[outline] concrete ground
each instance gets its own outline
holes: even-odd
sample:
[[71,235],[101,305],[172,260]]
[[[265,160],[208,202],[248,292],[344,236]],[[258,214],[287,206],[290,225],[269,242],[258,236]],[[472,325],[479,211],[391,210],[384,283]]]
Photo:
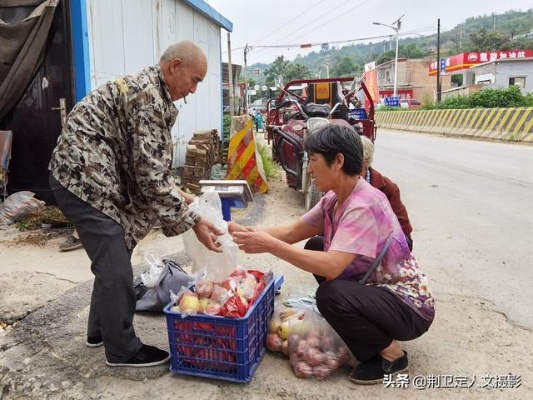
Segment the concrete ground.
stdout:
[[[82,249],[60,254],[56,248],[66,236],[66,232],[51,234],[39,244],[27,240],[28,235],[12,226],[0,231],[0,260],[2,272],[0,276],[0,399],[196,399],[253,399],[342,400],[351,398],[398,399],[530,399],[533,392],[533,376],[528,349],[533,339],[533,332],[513,325],[485,299],[467,297],[457,281],[430,263],[425,269],[435,290],[437,302],[437,317],[429,332],[417,340],[403,344],[409,353],[410,371],[404,386],[399,381],[391,386],[356,386],[348,380],[349,367],[341,367],[330,377],[321,381],[300,379],[295,376],[287,359],[267,352],[251,382],[241,384],[169,373],[168,366],[136,369],[106,367],[103,348],[90,349],[85,346],[86,322],[92,282],[88,260]],[[247,210],[234,210],[233,217],[245,225],[265,225],[282,224],[297,218],[303,211],[302,196],[279,179],[269,182],[269,194],[257,196]],[[244,266],[285,275],[285,283],[277,301],[282,301],[292,294],[315,285],[311,276],[270,255],[250,255],[239,254],[239,263]],[[153,231],[136,249],[134,254],[135,276],[145,267],[143,256],[150,254],[173,257],[186,266],[188,261],[180,238],[164,238],[159,231]],[[169,348],[164,315],[136,314],[135,319],[136,334],[147,343]]]

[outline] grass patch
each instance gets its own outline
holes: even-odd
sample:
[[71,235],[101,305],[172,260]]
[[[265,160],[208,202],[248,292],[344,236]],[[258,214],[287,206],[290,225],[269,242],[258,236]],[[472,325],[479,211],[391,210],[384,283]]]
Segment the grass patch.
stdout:
[[70,222],[69,222],[60,209],[54,206],[46,206],[42,211],[35,213],[31,214],[15,223],[17,227],[20,231],[27,231],[39,229],[42,227],[42,224],[50,224],[54,227],[62,227],[71,226]]
[[271,152],[268,146],[260,143],[257,143],[258,152],[261,158],[266,179],[269,180],[276,177],[277,171],[277,165],[273,160],[271,156]]

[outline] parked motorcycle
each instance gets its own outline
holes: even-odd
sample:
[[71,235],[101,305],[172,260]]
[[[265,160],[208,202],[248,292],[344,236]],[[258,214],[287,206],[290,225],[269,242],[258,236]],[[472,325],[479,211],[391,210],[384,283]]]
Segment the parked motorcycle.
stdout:
[[[323,194],[316,190],[307,172],[308,156],[303,147],[304,137],[309,134],[327,124],[342,124],[353,128],[355,132],[367,136],[374,142],[376,135],[376,127],[374,119],[374,106],[370,95],[364,83],[356,79],[344,78],[330,78],[314,80],[300,80],[290,82],[282,88],[282,93],[279,97],[268,104],[267,132],[268,138],[272,143],[273,158],[280,163],[286,174],[288,185],[303,192],[306,211],[313,207],[320,199]],[[291,87],[295,87],[307,89],[302,93],[291,91]],[[342,88],[342,82],[352,81],[348,89]]]

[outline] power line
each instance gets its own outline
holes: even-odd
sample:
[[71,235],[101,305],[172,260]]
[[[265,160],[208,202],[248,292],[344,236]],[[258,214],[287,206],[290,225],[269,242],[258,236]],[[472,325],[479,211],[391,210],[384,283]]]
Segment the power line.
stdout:
[[[328,20],[319,25],[315,25],[311,26],[309,30],[296,37],[296,39],[300,38],[305,35],[311,32],[316,30],[321,27],[329,23],[340,16],[342,14],[346,14],[362,6],[370,1],[371,0],[366,0],[345,11],[342,11],[334,16]],[[321,19],[328,15],[335,11],[339,11],[339,9],[338,8],[334,8],[330,11],[323,15],[321,15]],[[348,2],[344,4],[349,4]],[[294,32],[295,33],[298,31]]]
[[265,39],[271,37],[274,33],[279,33],[281,28],[283,28],[292,22],[298,19],[301,19],[302,16],[315,9],[317,5],[325,1],[323,0],[318,0],[315,4],[311,6],[306,10],[300,14],[297,15],[292,19],[288,21],[283,23],[277,28],[273,30],[262,38],[257,41],[260,42]]
[[[249,45],[248,48],[250,50],[259,49],[259,51],[264,50],[271,48],[305,48],[325,45],[326,44],[330,45],[335,44],[343,43],[358,42],[367,40],[384,39],[390,38],[393,35],[382,35],[378,36],[366,37],[351,39],[346,39],[330,41],[324,41],[312,43],[302,43],[282,44],[260,45]],[[418,32],[431,32],[436,28],[432,27],[425,28],[421,28],[411,31],[399,34],[403,36],[417,35],[425,37]],[[243,53],[245,47],[232,48],[233,52]]]
[[[284,39],[287,40],[296,33],[306,28],[309,28],[309,30],[294,38],[297,39],[329,23],[333,20],[337,18],[342,14],[345,14],[361,6],[370,1],[371,0],[366,0],[347,10],[348,11],[343,11],[339,9],[350,3],[345,2],[340,7],[333,7],[327,12],[323,14],[320,14],[320,19],[322,19],[328,15],[334,12],[338,12],[335,16],[326,21],[319,25],[314,24],[315,21],[305,22],[305,20],[300,28],[292,29],[291,33],[278,40],[273,43],[275,44]],[[264,46],[254,46],[257,47],[261,47],[261,49],[265,50]],[[307,10],[314,10],[313,6]],[[288,26],[288,23],[285,23],[284,26]],[[331,6],[331,2],[327,4]],[[301,17],[297,19],[301,21]],[[259,49],[258,53],[262,51]],[[294,20],[293,18],[289,23]],[[281,45],[280,47],[285,47]]]
[[[269,48],[292,48],[296,47],[303,48],[311,47],[320,46],[327,44],[329,45],[334,44],[365,41],[368,40],[383,39],[391,37],[391,35],[378,35],[380,36],[363,37],[359,38],[347,39],[331,41],[324,42],[304,43],[283,44],[277,45],[276,44],[270,45],[255,45],[249,46],[253,49],[256,48],[260,48],[264,49]],[[414,34],[419,34],[414,31],[410,32],[405,32],[399,36],[408,36]]]
[[[358,42],[370,40],[382,39],[386,39],[391,37],[391,35],[378,35],[380,36],[365,37],[350,39],[346,39],[330,41],[325,41],[310,43],[298,43],[282,44],[260,45],[249,45],[249,50],[253,51],[254,49],[258,49],[257,53],[268,49],[279,48],[307,48],[325,45],[330,45],[344,43]],[[418,32],[432,32],[437,28],[433,27],[428,27],[424,28],[418,28],[414,30],[408,32],[400,33],[400,37],[406,37],[412,35],[416,35],[424,37],[426,35],[422,35]],[[232,49],[234,51],[239,51],[238,54],[242,54],[240,50],[244,50],[246,47],[241,47]]]

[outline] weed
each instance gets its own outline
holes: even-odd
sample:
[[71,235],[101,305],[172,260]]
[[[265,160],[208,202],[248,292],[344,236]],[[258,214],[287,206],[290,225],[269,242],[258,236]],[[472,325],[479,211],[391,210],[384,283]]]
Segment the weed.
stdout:
[[53,206],[46,206],[43,210],[29,215],[16,223],[17,228],[21,231],[35,230],[41,228],[43,224],[50,224],[55,227],[67,226],[71,225],[67,219],[61,211],[57,207]]
[[277,172],[277,168],[275,163],[271,157],[271,153],[267,145],[257,143],[258,152],[261,158],[266,179],[269,180],[275,177]]

